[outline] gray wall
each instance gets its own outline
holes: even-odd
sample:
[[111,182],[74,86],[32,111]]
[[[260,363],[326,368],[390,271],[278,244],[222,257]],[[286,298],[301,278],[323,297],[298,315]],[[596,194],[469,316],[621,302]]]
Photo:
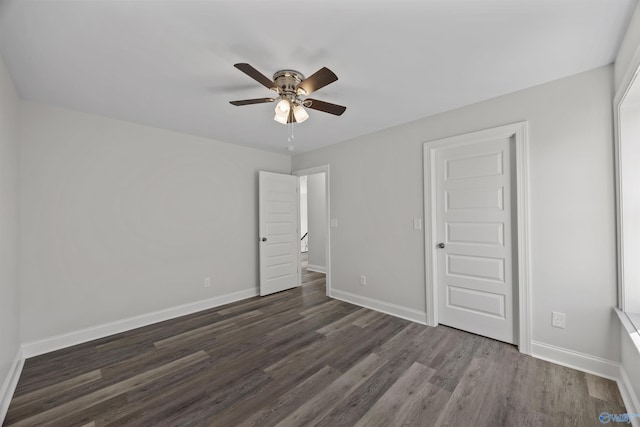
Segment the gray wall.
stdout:
[[3,59],[0,55],[0,388],[4,382],[18,351],[20,342],[19,331],[18,245],[18,112],[18,98],[10,76]]
[[[412,229],[412,220],[423,216],[423,142],[525,120],[529,121],[530,151],[531,213],[532,323],[534,340],[612,360],[620,360],[619,323],[612,310],[616,303],[616,278],[612,124],[613,66],[608,66],[385,130],[312,152],[294,155],[293,170],[331,164],[331,218],[338,218],[338,229],[332,229],[332,285],[335,289],[421,311],[425,311],[424,233]],[[567,313],[567,329],[551,328],[551,310]],[[358,286],[360,274],[367,274],[367,287]]]
[[325,173],[309,175],[307,179],[307,208],[308,222],[309,242],[308,261],[310,269],[316,268],[323,271],[326,269],[326,229],[327,225],[326,218],[326,204]]
[[[289,157],[202,138],[24,101],[21,105],[21,130],[20,167],[21,193],[20,256],[22,341],[27,342],[163,309],[257,287],[257,241],[257,171],[262,170],[289,173],[292,165]],[[203,288],[204,279],[211,276],[211,288]]]

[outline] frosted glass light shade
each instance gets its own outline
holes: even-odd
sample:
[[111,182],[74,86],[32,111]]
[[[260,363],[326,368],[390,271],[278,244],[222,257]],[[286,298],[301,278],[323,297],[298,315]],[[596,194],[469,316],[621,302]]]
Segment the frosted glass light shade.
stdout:
[[309,118],[309,116],[305,109],[302,106],[298,105],[297,106],[293,108],[295,109],[293,111],[296,122],[301,123],[305,121]]
[[274,120],[282,124],[287,124],[289,113],[281,113],[277,111],[274,117]]
[[288,115],[291,107],[289,101],[284,99],[281,99],[276,106],[275,110],[276,114],[283,114],[286,116]]

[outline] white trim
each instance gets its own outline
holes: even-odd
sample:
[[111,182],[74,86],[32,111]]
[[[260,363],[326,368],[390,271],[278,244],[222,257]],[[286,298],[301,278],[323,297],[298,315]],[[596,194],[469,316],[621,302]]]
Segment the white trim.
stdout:
[[[640,413],[640,400],[635,393],[635,390],[622,363],[620,364],[620,377],[618,381],[620,392],[628,412],[633,413]],[[640,354],[640,333],[632,323],[625,313],[618,309],[614,309],[622,324],[621,334],[628,334],[631,341]],[[640,427],[640,418],[638,421],[637,427]]]
[[22,353],[25,358],[29,358],[64,348],[83,343],[144,326],[190,314],[252,297],[258,295],[258,288],[247,289],[199,301],[185,304],[157,311],[115,321],[63,334],[35,341],[24,343],[22,347]]
[[595,356],[536,341],[531,341],[531,356],[543,360],[585,372],[616,381],[620,378],[620,363]]
[[624,279],[625,275],[624,266],[624,221],[623,208],[624,204],[622,195],[624,187],[621,177],[621,167],[623,155],[622,153],[621,134],[622,123],[621,118],[621,111],[622,105],[636,80],[640,72],[640,48],[638,48],[634,54],[622,78],[618,87],[613,101],[614,129],[614,171],[616,206],[616,224],[617,242],[618,292],[618,307],[625,311],[624,288]]
[[7,413],[9,406],[18,383],[19,378],[23,368],[25,359],[23,356],[22,350],[19,348],[14,359],[14,360],[0,389],[0,425],[2,425]]
[[515,177],[516,191],[517,248],[518,284],[518,335],[516,339],[520,352],[531,355],[531,282],[530,263],[529,158],[528,123],[524,121],[503,126],[432,141],[424,142],[424,162],[423,166],[424,188],[425,241],[425,268],[427,324],[434,327],[438,325],[437,304],[437,289],[434,269],[436,252],[431,249],[435,246],[435,219],[431,207],[435,205],[435,194],[431,174],[435,167],[435,159],[434,150],[446,145],[457,144],[468,144],[485,140],[504,137],[515,137],[515,158],[516,166]]
[[[330,223],[331,219],[330,200],[330,164],[318,166],[297,170],[291,172],[292,175],[299,176],[311,175],[321,173],[325,173],[325,186],[326,208],[326,234],[325,255],[326,295],[330,297],[332,287],[331,274],[331,230]],[[300,253],[298,256],[298,263],[300,266]],[[299,283],[301,283],[301,273],[299,273]],[[298,199],[298,207],[300,203]]]
[[[617,384],[626,409],[627,413],[640,414],[640,403],[633,390],[633,387],[627,373],[621,365],[620,370],[620,377],[617,381]],[[634,417],[631,424],[635,427],[640,427],[640,418]]]
[[331,292],[330,297],[363,307],[421,324],[426,325],[426,314],[425,312],[386,302],[365,297],[344,291],[333,289]]
[[322,266],[313,265],[308,263],[307,270],[320,273],[326,273],[326,267]]
[[618,316],[618,317],[621,322],[623,327],[623,331],[625,331],[629,336],[632,342],[640,354],[640,332],[625,313],[621,310],[616,308],[614,310]]
[[[621,137],[621,111],[622,105],[637,78],[640,71],[640,46],[635,52],[618,86],[613,102],[614,143],[615,185],[616,207],[617,261],[618,272],[617,276],[618,284],[618,307],[623,310],[625,309],[624,279],[625,275],[624,262],[624,234],[623,201],[622,194],[623,186],[620,169],[622,156]],[[618,386],[628,412],[633,413],[640,413],[640,403],[623,365],[621,365]],[[627,331],[636,347],[640,350],[640,339],[638,333],[624,313],[617,309],[615,309],[623,325],[623,330]],[[634,417],[631,423],[636,427],[640,427],[640,419]]]

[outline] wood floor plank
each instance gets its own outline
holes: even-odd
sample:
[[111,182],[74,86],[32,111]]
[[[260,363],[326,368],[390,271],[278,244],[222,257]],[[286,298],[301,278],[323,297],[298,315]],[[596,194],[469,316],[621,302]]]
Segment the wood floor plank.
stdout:
[[237,424],[228,424],[240,427],[256,427],[276,424],[293,412],[311,398],[315,396],[336,380],[342,373],[334,369],[329,366],[325,366],[292,389],[286,392],[279,397],[272,403],[264,406],[247,417],[237,421]]
[[[124,395],[125,403],[119,406],[107,408],[95,417],[97,427],[110,426],[136,425],[138,418],[154,415],[158,409],[179,399],[187,399],[196,396],[205,396],[209,389],[209,385],[215,388],[215,382],[212,378],[214,374],[209,373],[207,368],[211,366],[210,358],[185,368],[175,374],[159,378],[142,387],[129,391]],[[223,381],[222,377],[216,377],[217,381]]]
[[415,403],[415,397],[418,391],[425,384],[435,371],[416,362],[411,365],[405,372],[357,422],[355,427],[386,427],[394,424],[398,415],[403,413],[402,407],[405,405],[410,405]]
[[624,403],[619,400],[621,396],[615,383],[596,376],[591,374],[585,374],[589,395],[592,397],[606,402],[615,401],[620,404]]
[[183,345],[191,341],[201,340],[206,337],[213,337],[216,332],[231,329],[243,320],[254,318],[262,314],[260,310],[255,310],[208,325],[166,338],[162,340],[154,342],[154,345],[158,348],[174,345],[173,346]]
[[126,399],[125,395],[118,395],[85,408],[80,412],[67,414],[56,420],[45,424],[48,427],[71,427],[82,426],[88,424],[98,427],[96,423],[96,418],[106,411],[110,411],[126,405]]
[[340,318],[333,322],[317,330],[320,333],[324,335],[328,335],[336,332],[341,330],[345,327],[352,324],[359,318],[368,314],[369,310],[365,308],[360,308],[360,309]]
[[[451,396],[450,392],[427,381],[418,389],[416,393],[403,404],[395,414],[394,419],[390,426],[411,426],[419,422],[424,426],[430,425],[434,425]],[[508,424],[504,426],[523,426],[526,424]]]
[[12,401],[12,410],[17,410],[26,405],[31,405],[51,396],[61,392],[67,392],[72,389],[91,382],[96,381],[102,378],[101,370],[97,369],[70,379],[45,387],[39,389],[23,395],[15,397]]
[[124,393],[130,390],[141,386],[157,378],[209,357],[205,352],[200,351],[193,354],[169,363],[158,368],[139,374],[121,382],[99,390],[75,400],[34,415],[9,425],[17,427],[39,425],[53,421],[71,413],[79,412],[83,409]]
[[[356,390],[352,393],[344,398],[336,408],[319,422],[319,425],[352,425],[362,416],[367,412],[370,408],[386,391],[415,361],[417,357],[425,351],[426,340],[415,339],[410,346],[408,346],[393,357],[385,359],[385,366],[364,383]],[[394,334],[387,336],[390,339],[403,329],[399,327]]]
[[303,316],[311,316],[332,311],[332,309],[345,304],[341,301],[337,300],[330,300],[323,303],[313,307],[300,312],[299,314]]
[[[408,346],[413,346],[419,344],[428,350],[429,338],[437,329],[436,328],[426,327],[413,323],[409,323],[395,335],[376,349],[375,353],[386,360],[390,360],[396,357],[406,350]],[[416,357],[420,357],[419,353]]]
[[513,346],[444,326],[428,327],[326,297],[324,274],[303,271],[305,285],[265,297],[256,297],[92,341],[27,360],[3,425],[43,425],[59,427],[186,426],[283,426],[310,425],[331,427],[360,425],[419,426],[599,426],[598,414],[604,411],[617,414],[626,412],[615,382],[523,355]]
[[276,425],[279,427],[302,426],[312,425],[327,413],[347,395],[357,388],[383,366],[383,362],[376,354],[371,354],[360,362],[317,395],[313,397],[286,418]]
[[159,425],[182,426],[205,426],[212,425],[211,419],[238,400],[250,395],[262,386],[272,380],[262,371],[256,369],[248,372],[234,381],[226,384],[224,388],[202,395],[196,395],[189,399],[184,399],[180,396],[158,409],[144,417],[137,419],[133,425],[144,425],[155,426]]
[[488,413],[491,409],[489,407],[494,404],[493,393],[495,380],[499,367],[497,363],[489,359],[473,358],[468,369],[463,376],[437,421],[435,425],[440,426],[457,426],[467,424],[471,419],[478,425],[488,425]]
[[370,326],[366,333],[361,333],[357,345],[337,347],[327,353],[327,362],[332,366],[340,370],[345,371],[351,368],[355,362],[361,359],[371,353],[390,338],[399,332],[408,322],[402,319],[384,316]]
[[373,310],[369,310],[369,311],[366,315],[354,320],[353,324],[362,328],[364,328],[377,321],[385,316],[383,313],[377,312]]
[[456,334],[455,342],[451,346],[447,346],[441,349],[440,356],[430,360],[430,367],[436,371],[435,375],[428,381],[451,392],[455,389],[460,379],[468,367],[477,350],[478,342],[478,337],[469,333],[462,334]]

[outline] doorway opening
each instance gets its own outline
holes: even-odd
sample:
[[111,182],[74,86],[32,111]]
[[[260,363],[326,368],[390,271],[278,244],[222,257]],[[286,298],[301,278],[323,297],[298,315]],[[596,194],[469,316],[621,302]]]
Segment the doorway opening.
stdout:
[[328,165],[316,168],[308,169],[292,172],[299,178],[299,199],[300,205],[299,209],[300,215],[298,228],[300,243],[299,259],[300,273],[299,281],[300,285],[312,288],[324,287],[326,295],[330,295],[329,271],[330,267],[329,228]]

